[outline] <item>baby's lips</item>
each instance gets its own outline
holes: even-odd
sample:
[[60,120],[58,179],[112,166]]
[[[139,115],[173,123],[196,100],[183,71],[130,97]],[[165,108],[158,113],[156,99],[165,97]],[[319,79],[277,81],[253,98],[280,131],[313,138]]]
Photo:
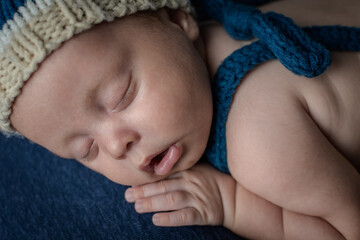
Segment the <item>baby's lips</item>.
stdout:
[[165,176],[163,175],[168,175],[171,171],[173,167],[178,161],[180,158],[182,154],[182,148],[179,144],[175,144],[171,146],[170,147],[166,154],[163,158],[159,163],[155,165],[154,170],[155,174],[158,175]]
[[143,171],[153,174],[154,172],[154,166],[159,162],[157,161],[161,161],[166,154],[168,150],[167,148],[166,150],[159,152],[158,152],[155,154],[151,155],[144,160],[142,164],[141,164],[139,168]]

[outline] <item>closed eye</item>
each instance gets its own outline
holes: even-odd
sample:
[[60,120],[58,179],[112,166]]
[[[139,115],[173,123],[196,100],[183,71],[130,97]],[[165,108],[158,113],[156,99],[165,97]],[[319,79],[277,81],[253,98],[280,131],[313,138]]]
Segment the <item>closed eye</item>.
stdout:
[[99,149],[97,144],[95,140],[94,139],[90,147],[85,156],[80,159],[83,161],[88,162],[93,161],[96,157],[98,153]]
[[132,81],[132,76],[130,76],[129,86],[128,87],[125,94],[124,95],[120,102],[115,108],[112,112],[117,112],[125,108],[130,104],[134,97],[135,93],[136,86],[135,85],[135,81]]

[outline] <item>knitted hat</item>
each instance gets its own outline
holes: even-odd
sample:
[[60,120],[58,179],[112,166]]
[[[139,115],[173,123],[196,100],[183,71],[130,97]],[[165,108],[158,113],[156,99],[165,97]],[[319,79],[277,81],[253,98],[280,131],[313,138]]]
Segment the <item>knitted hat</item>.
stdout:
[[53,51],[59,47],[61,43],[68,40],[77,34],[94,26],[104,21],[110,22],[117,18],[132,14],[138,11],[151,10],[155,10],[164,7],[191,12],[190,0],[0,0],[0,25],[1,29],[0,34],[0,131],[6,135],[11,135],[16,134],[16,130],[12,127],[9,119],[12,111],[12,105],[16,97],[21,93],[21,89],[40,63]]

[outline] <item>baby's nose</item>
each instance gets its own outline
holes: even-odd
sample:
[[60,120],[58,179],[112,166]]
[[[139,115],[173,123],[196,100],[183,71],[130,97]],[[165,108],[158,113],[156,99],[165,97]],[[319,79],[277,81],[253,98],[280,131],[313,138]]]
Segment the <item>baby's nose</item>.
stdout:
[[122,133],[113,133],[109,135],[111,136],[105,136],[106,140],[105,141],[105,147],[108,153],[115,159],[120,159],[124,157],[127,152],[131,149],[136,141],[138,141],[139,137],[139,136],[136,132],[127,130],[125,131],[120,132]]

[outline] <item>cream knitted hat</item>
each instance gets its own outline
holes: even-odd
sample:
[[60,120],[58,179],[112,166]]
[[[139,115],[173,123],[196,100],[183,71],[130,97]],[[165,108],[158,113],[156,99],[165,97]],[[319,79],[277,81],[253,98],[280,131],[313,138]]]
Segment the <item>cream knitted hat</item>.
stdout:
[[138,11],[151,10],[155,10],[164,7],[175,9],[180,9],[187,12],[191,10],[190,0],[8,0],[4,1],[0,1],[0,27],[2,28],[0,32],[0,132],[6,135],[12,135],[17,133],[15,129],[11,126],[10,117],[14,100],[21,93],[21,89],[42,61],[63,42],[70,39],[76,34],[88,29],[95,25],[104,21],[110,22],[117,18],[132,14]]

